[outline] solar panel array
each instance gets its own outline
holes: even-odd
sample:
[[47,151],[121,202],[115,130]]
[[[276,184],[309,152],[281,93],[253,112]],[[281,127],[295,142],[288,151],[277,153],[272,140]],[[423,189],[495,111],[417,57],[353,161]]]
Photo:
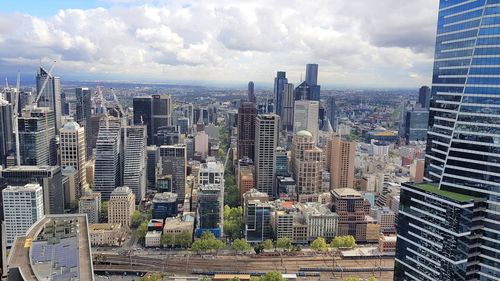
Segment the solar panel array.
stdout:
[[52,272],[50,274],[50,280],[57,281],[70,281],[79,280],[79,258],[78,239],[74,237],[70,238],[61,239],[59,243],[55,244],[49,244],[46,242],[35,242],[31,248],[31,258],[34,265],[42,263],[51,263]]

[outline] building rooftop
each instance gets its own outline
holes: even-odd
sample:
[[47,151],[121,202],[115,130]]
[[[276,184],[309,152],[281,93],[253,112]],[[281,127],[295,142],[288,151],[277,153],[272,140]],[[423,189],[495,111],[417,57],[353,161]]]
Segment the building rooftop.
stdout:
[[90,224],[89,226],[89,230],[90,232],[103,231],[108,231],[122,228],[120,223],[98,223],[96,224]]
[[410,184],[413,186],[417,188],[418,189],[429,192],[460,202],[464,202],[468,201],[476,199],[475,198],[475,197],[463,194],[447,191],[439,189],[438,185],[433,183],[418,183],[416,184]]
[[313,136],[309,131],[305,130],[302,130],[298,132],[297,131],[296,135],[299,136],[314,137]]
[[94,280],[89,235],[87,224],[87,218],[85,214],[65,214],[63,215],[48,215],[43,217],[39,220],[27,231],[25,236],[18,236],[15,241],[10,253],[8,262],[9,270],[18,271],[24,281],[59,280],[85,281],[90,280]]
[[153,203],[166,202],[175,202],[177,199],[177,195],[176,193],[168,192],[164,192],[162,193],[157,193],[155,194],[153,199]]
[[117,187],[112,191],[111,195],[126,195],[133,192],[132,191],[128,186],[119,186],[121,187]]
[[351,188],[337,188],[332,190],[333,193],[338,195],[340,197],[361,197],[361,193]]

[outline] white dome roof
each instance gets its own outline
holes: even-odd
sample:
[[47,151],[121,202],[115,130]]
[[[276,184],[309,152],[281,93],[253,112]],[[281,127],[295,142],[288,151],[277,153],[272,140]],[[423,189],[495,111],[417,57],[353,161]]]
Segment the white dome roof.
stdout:
[[305,130],[300,130],[302,131],[299,131],[295,134],[298,136],[304,136],[313,137],[313,136],[309,131]]
[[80,126],[77,122],[73,121],[68,121],[70,122],[66,122],[63,127],[66,130],[77,130],[81,127]]

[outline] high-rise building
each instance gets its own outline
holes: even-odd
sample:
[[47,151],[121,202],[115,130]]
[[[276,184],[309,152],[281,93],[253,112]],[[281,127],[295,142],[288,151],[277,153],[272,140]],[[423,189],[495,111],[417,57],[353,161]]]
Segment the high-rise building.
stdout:
[[248,86],[248,101],[254,103],[256,103],[256,98],[254,90],[254,83],[253,81],[249,81]]
[[201,155],[202,159],[204,159],[208,156],[209,152],[209,138],[208,134],[204,131],[198,131],[194,138],[195,144],[195,153],[199,153]]
[[54,112],[47,107],[30,107],[24,109],[22,114],[18,119],[18,124],[20,148],[21,165],[54,165],[58,162],[53,160],[57,157],[55,141],[56,131],[54,127]]
[[244,157],[248,157],[254,160],[255,142],[255,122],[257,114],[257,111],[254,103],[250,102],[242,102],[238,110],[238,130],[237,149],[238,159],[243,159]]
[[210,160],[205,163],[201,163],[198,176],[199,185],[204,185],[209,184],[221,186],[221,189],[224,190],[224,165],[220,162]]
[[283,107],[282,117],[281,120],[283,130],[292,131],[293,129],[294,110],[295,94],[294,89],[294,85],[290,83],[286,83],[284,86]]
[[328,98],[327,109],[327,117],[332,127],[333,131],[335,131],[337,126],[336,127],[337,121],[337,108],[335,100],[335,99],[333,96]]
[[72,167],[76,170],[76,190],[75,199],[80,198],[84,191],[88,186],[86,179],[86,152],[85,131],[84,127],[80,127],[78,123],[74,121],[67,121],[60,130],[60,160],[61,168]]
[[220,237],[223,232],[223,213],[224,191],[219,184],[207,184],[199,186],[198,193],[197,219],[196,234],[198,237],[206,231],[211,231],[216,237]]
[[145,197],[146,193],[147,180],[146,145],[147,139],[146,130],[146,126],[142,125],[133,125],[128,127],[126,131],[127,135],[127,138],[124,156],[123,185],[128,186],[134,193],[136,201],[139,202]]
[[356,190],[349,188],[338,188],[332,190],[332,202],[333,204],[332,211],[339,215],[337,235],[342,236],[351,235],[358,241],[367,242],[367,231],[368,223],[365,217],[369,215],[370,203]]
[[[36,76],[36,82],[37,92],[39,97],[38,104],[39,107],[48,107],[53,113],[53,118],[50,123],[50,126],[55,128],[55,133],[57,134],[61,126],[61,118],[62,114],[61,103],[61,84],[60,77],[50,75],[42,66]],[[43,85],[48,78],[48,80],[44,89],[43,88],[43,93],[40,93]]]
[[178,194],[178,199],[183,201],[185,197],[186,173],[186,166],[187,162],[186,153],[186,145],[179,144],[169,146],[165,145],[160,147],[160,155],[161,159],[162,175],[172,175],[172,188],[171,192]]
[[264,241],[268,239],[272,239],[272,227],[271,222],[272,204],[268,202],[264,202],[259,200],[245,200],[244,205],[244,219],[245,227],[244,231],[246,240],[251,243],[258,243]]
[[418,103],[420,104],[422,108],[428,109],[430,105],[431,89],[427,86],[422,86],[419,90]]
[[165,127],[172,126],[172,103],[170,95],[161,94],[157,94],[150,97],[136,97],[133,99],[134,119],[133,117],[134,124],[143,124],[147,126],[148,145],[157,144],[155,143],[157,136],[159,127]]
[[38,184],[27,184],[23,186],[8,186],[6,189],[2,190],[3,204],[3,209],[5,221],[6,238],[7,246],[12,246],[16,237],[22,235],[39,219],[44,215],[43,194],[42,186]]
[[42,186],[43,191],[44,209],[44,214],[63,214],[65,205],[63,183],[61,169],[59,166],[13,166],[1,171],[2,178],[4,178],[8,185],[19,186],[33,183],[37,183]]
[[163,192],[161,193],[156,193],[152,201],[152,219],[161,219],[162,221],[169,217],[173,217],[177,216],[178,210],[177,198],[177,194],[169,192]]
[[290,175],[289,170],[289,162],[287,150],[281,147],[276,148],[276,168],[275,175],[278,176],[288,176]]
[[45,280],[85,280],[94,281],[93,264],[91,252],[88,225],[85,214],[65,214],[63,215],[45,215],[40,219],[29,229],[22,235],[17,238],[10,252],[8,263],[8,280],[28,280],[32,281]]
[[279,116],[275,114],[263,114],[257,116],[255,130],[255,156],[254,160],[255,166],[255,186],[258,191],[267,193],[271,198],[277,195],[274,182],[275,182],[276,156],[275,151],[278,145],[279,127]]
[[313,194],[325,192],[327,190],[323,190],[322,176],[323,172],[323,152],[321,149],[317,148],[313,140],[313,135],[309,132],[304,130],[298,132],[294,135],[291,153],[292,172],[295,179],[298,194]]
[[88,222],[90,224],[94,224],[99,223],[100,219],[101,207],[101,198],[100,193],[96,192],[91,192],[84,195],[79,199],[78,203],[79,207],[78,212],[82,214],[87,214]]
[[355,159],[356,143],[353,141],[346,140],[336,136],[328,140],[327,145],[327,165],[331,174],[331,189],[342,188],[353,188],[354,182],[354,173]]
[[75,88],[76,102],[76,110],[75,121],[79,124],[85,128],[85,141],[87,146],[86,153],[88,159],[92,154],[92,150],[89,146],[89,142],[91,137],[92,129],[90,128],[91,124],[90,118],[92,117],[92,108],[91,93],[89,88]]
[[425,162],[425,184],[408,183],[401,186],[400,207],[398,215],[398,234],[394,280],[500,280],[499,254],[500,242],[500,216],[498,211],[500,188],[498,177],[500,173],[497,160],[500,155],[498,148],[498,128],[500,113],[497,108],[500,81],[496,77],[500,70],[497,58],[500,54],[497,41],[500,31],[496,26],[500,13],[496,1],[441,0],[439,5],[433,79],[430,102],[430,113]]
[[253,189],[254,189],[254,168],[253,163],[250,158],[245,158],[238,161],[238,172],[237,183],[240,195],[240,202],[243,202],[243,195],[247,192]]
[[404,129],[405,127],[405,137],[407,144],[411,141],[425,141],[427,137],[428,123],[429,115],[429,111],[424,108],[418,108],[418,107],[406,112],[405,124]]
[[318,64],[306,64],[306,80],[305,80],[308,85],[313,86],[317,85],[318,71]]
[[121,175],[121,143],[120,130],[121,132],[121,121],[117,118],[109,116],[102,119],[99,126],[99,130],[96,147],[96,155],[94,167],[94,181],[93,190],[100,192],[103,200],[109,200],[111,193],[116,187],[120,185]]
[[293,132],[296,133],[300,131],[305,130],[312,134],[314,143],[317,143],[319,132],[318,118],[319,112],[319,102],[310,100],[299,100],[295,101],[294,108],[294,113]]
[[19,102],[18,109],[18,113],[21,114],[23,109],[28,105],[29,105],[33,104],[35,97],[35,96],[32,92],[28,91],[20,91],[19,96]]
[[12,105],[5,100],[0,96],[0,164],[5,168],[7,165],[7,157],[15,152],[15,143],[12,126],[13,126],[12,119],[13,121],[13,110]]
[[178,124],[180,134],[182,134],[186,135],[189,133],[190,129],[190,119],[186,117],[182,117],[177,120],[177,126]]
[[132,215],[135,210],[135,196],[133,192],[129,187],[125,186],[117,187],[111,193],[108,205],[108,223],[120,223],[124,226],[130,227]]
[[156,186],[156,182],[157,176],[159,173],[160,163],[160,159],[159,148],[156,146],[147,146],[146,148],[147,160],[147,187],[153,190]]
[[275,113],[281,117],[282,117],[283,107],[283,102],[285,86],[288,82],[287,78],[286,77],[286,72],[282,71],[278,71],[274,81],[274,113]]

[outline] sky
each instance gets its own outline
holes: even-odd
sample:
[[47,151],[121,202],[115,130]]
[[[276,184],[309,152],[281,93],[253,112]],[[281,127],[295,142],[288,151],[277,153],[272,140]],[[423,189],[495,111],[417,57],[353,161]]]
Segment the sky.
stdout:
[[305,75],[305,63],[319,63],[319,83],[330,88],[340,87],[415,88],[431,82],[438,4],[438,0],[316,0],[312,1],[294,0],[171,0],[167,1],[155,0],[146,1],[124,0],[76,0],[24,1],[0,0],[0,77],[13,76],[19,69],[23,75],[34,75],[40,63],[47,67],[57,60],[53,72],[64,80],[125,81],[212,85],[245,85],[250,80],[255,81],[256,87],[268,87],[272,84],[277,71],[286,71],[290,83],[298,83]]

